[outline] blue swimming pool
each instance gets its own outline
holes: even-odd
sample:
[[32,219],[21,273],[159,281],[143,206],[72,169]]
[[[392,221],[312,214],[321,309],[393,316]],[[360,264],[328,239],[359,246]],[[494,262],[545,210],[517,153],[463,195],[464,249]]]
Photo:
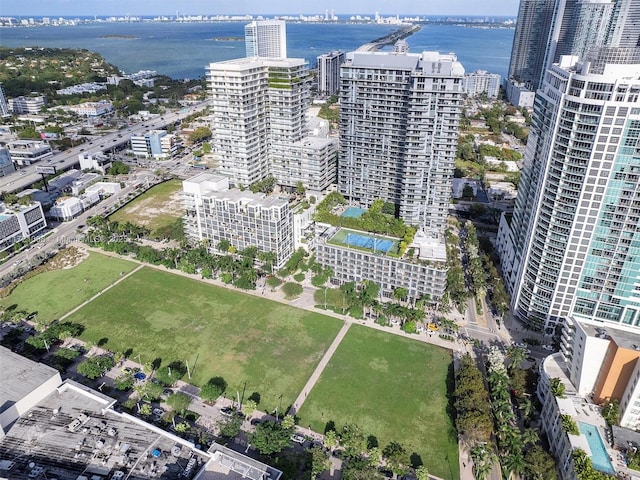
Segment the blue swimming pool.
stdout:
[[581,422],[577,422],[580,432],[585,435],[592,453],[592,463],[594,468],[606,474],[614,475],[615,471],[611,463],[608,452],[607,452],[603,441],[596,426]]
[[355,207],[348,207],[343,213],[341,216],[346,217],[359,218],[366,210],[361,208]]

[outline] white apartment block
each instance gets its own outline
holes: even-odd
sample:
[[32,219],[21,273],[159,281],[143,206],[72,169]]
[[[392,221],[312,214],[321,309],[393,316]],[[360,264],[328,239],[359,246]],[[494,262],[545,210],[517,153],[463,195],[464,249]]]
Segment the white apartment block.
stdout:
[[250,23],[245,26],[245,37],[246,57],[252,57],[287,58],[286,27],[285,21],[279,20],[258,20]]
[[441,54],[437,52],[424,52],[419,54],[357,51],[348,53],[341,69],[340,104],[340,149],[338,171],[338,189],[352,204],[368,208],[378,197],[399,207],[400,216],[406,223],[435,231],[443,231],[447,221],[463,91],[464,69],[453,54]]
[[19,96],[21,97],[10,98],[8,101],[9,110],[15,114],[37,114],[44,108],[46,101],[44,96]]
[[229,177],[231,183],[236,186],[248,186],[273,174],[280,185],[293,188],[299,180],[309,189],[324,188],[335,181],[335,151],[338,143],[334,140],[309,138],[307,115],[309,101],[308,70],[304,59],[281,59],[253,57],[213,63],[207,67],[207,81],[211,100],[212,155],[220,166],[220,172]]
[[34,140],[16,140],[7,144],[7,148],[12,161],[16,165],[23,166],[27,166],[45,159],[52,157],[53,153],[51,147],[46,142]]
[[32,202],[28,205],[22,205],[16,204],[8,206],[0,202],[0,252],[8,249],[18,242],[31,238],[39,232],[45,229],[47,225],[42,208],[39,202]]
[[66,107],[66,110],[76,113],[78,115],[88,117],[96,117],[104,115],[109,113],[113,111],[113,107],[111,102],[104,100],[97,102],[87,102],[76,105]]
[[464,84],[465,92],[470,96],[477,96],[485,93],[489,98],[498,98],[501,81],[500,75],[481,70],[478,70],[465,75]]
[[207,173],[201,173],[183,182],[183,191],[186,214],[184,218],[185,231],[188,237],[197,241],[208,240],[212,249],[216,248],[220,241],[226,240],[239,251],[254,246],[262,251],[275,253],[277,258],[275,266],[280,269],[294,252],[293,216],[287,200],[235,189],[229,189],[229,180],[225,176]]

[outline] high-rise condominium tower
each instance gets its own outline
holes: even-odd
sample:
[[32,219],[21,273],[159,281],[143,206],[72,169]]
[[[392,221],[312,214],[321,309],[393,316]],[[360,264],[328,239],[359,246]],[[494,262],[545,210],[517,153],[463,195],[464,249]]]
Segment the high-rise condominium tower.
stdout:
[[287,58],[286,31],[286,25],[284,21],[278,20],[261,20],[252,22],[245,26],[245,44],[247,57],[260,57],[283,58]]
[[[515,314],[538,327],[550,327],[570,316],[576,319],[611,322],[640,327],[640,165],[640,48],[636,47],[640,33],[635,22],[640,8],[639,0],[601,1],[589,0],[579,1],[558,1],[555,25],[550,38],[564,39],[549,46],[547,58],[557,58],[556,51],[578,52],[582,55],[561,56],[547,71],[535,101],[531,131],[525,153],[525,162],[513,218],[504,217],[497,237],[503,268],[512,299]],[[608,16],[618,22],[614,25],[602,19]],[[573,27],[559,34],[570,23]],[[629,38],[635,30],[636,40]]]
[[340,78],[340,65],[344,62],[345,56],[344,52],[338,51],[332,51],[332,52],[321,55],[317,57],[318,77],[318,93],[328,96],[336,94],[339,90]]
[[[552,67],[536,97],[532,127],[525,155],[525,166],[520,184],[516,206],[509,230],[510,239],[502,253],[503,269],[512,288],[514,312],[537,327],[550,326],[568,316],[575,318],[608,321],[640,326],[640,65],[607,65],[600,71],[593,71],[589,63],[577,62],[577,57],[562,57],[561,62]],[[503,220],[499,237],[508,229],[507,223]]]
[[521,0],[513,43],[509,71],[509,79],[524,83],[529,89],[534,90],[538,87],[544,64],[545,50],[553,16],[554,6],[557,0]]
[[208,66],[206,74],[209,91],[212,99],[211,112],[213,137],[212,141],[213,153],[220,164],[220,172],[230,177],[232,183],[237,186],[248,186],[271,175],[275,176],[279,184],[294,187],[300,180],[309,190],[320,191],[326,189],[335,179],[337,139],[308,137],[306,112],[309,103],[308,70],[305,59],[269,58],[252,57],[213,63]]
[[395,204],[400,215],[406,222],[429,230],[442,231],[446,223],[457,143],[464,70],[453,54],[440,54],[436,52],[424,52],[420,54],[371,52],[349,52],[341,69],[340,104],[340,147],[338,177],[338,189],[350,202],[367,207],[378,198]]

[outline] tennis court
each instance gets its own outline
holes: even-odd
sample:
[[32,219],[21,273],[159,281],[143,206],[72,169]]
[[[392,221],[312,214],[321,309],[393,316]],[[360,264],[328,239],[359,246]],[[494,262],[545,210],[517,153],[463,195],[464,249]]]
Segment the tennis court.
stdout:
[[397,248],[398,243],[396,240],[372,235],[347,229],[339,229],[331,239],[331,243],[340,244],[352,247],[369,250],[381,253],[387,253]]

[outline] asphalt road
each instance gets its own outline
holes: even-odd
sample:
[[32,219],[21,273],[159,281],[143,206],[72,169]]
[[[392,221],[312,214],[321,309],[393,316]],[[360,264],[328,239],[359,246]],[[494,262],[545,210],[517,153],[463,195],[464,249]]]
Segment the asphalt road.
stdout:
[[[0,276],[3,276],[15,268],[19,264],[28,264],[32,256],[42,251],[49,251],[57,249],[62,245],[65,245],[79,239],[83,236],[86,229],[86,223],[89,217],[107,212],[121,203],[125,203],[127,195],[135,190],[139,183],[130,185],[87,210],[73,220],[61,223],[51,230],[51,234],[36,240],[31,243],[29,248],[14,255],[6,262],[0,266]],[[84,227],[79,230],[80,225]]]
[[128,143],[131,135],[145,132],[151,129],[160,129],[205,108],[210,104],[210,99],[173,113],[166,113],[159,117],[140,122],[125,129],[110,133],[77,146],[64,152],[57,153],[48,159],[23,168],[0,179],[0,191],[11,192],[23,189],[41,180],[41,175],[36,172],[36,166],[55,166],[58,171],[66,170],[79,163],[78,155],[85,152],[94,154],[108,151]]

